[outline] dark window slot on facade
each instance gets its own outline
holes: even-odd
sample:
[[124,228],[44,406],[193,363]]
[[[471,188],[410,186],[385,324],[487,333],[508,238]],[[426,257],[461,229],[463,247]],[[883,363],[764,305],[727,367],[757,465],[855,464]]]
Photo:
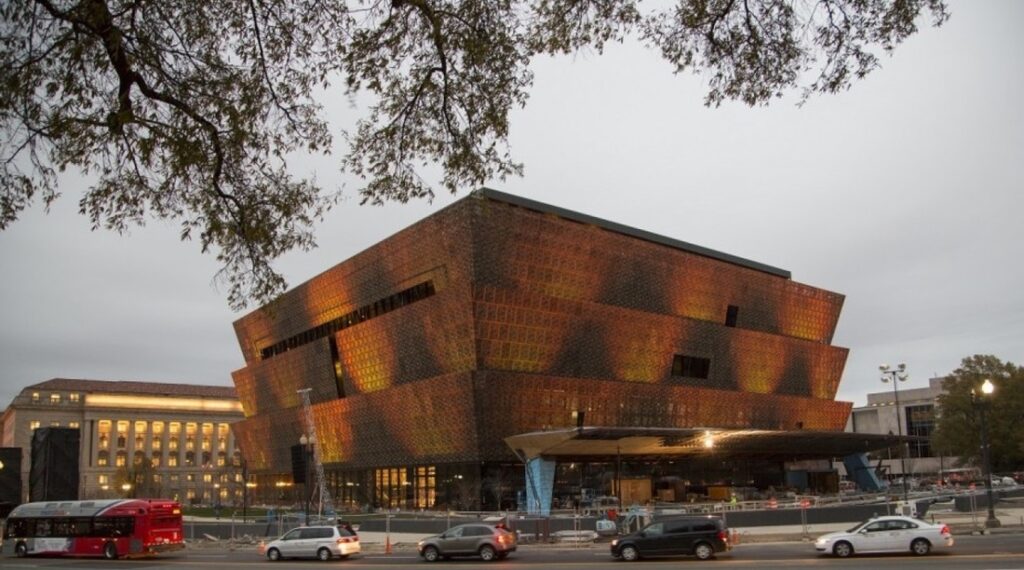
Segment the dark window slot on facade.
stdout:
[[691,378],[708,379],[710,370],[710,358],[705,358],[681,355],[675,355],[673,360],[672,375]]
[[728,327],[736,327],[739,309],[739,307],[735,305],[728,305],[726,319],[724,324]]
[[329,342],[330,354],[336,382],[337,392],[338,398],[344,398],[345,394],[343,382],[343,370],[338,347],[336,341],[333,337],[329,337]]
[[387,313],[393,310],[434,295],[435,289],[432,281],[427,281],[361,307],[326,323],[299,333],[260,350],[261,359],[267,359],[292,349],[329,336],[343,329]]

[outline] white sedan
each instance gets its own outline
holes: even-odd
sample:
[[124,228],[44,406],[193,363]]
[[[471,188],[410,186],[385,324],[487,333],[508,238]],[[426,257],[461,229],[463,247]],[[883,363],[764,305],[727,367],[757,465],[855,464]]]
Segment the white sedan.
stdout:
[[916,555],[924,555],[934,550],[950,549],[955,543],[947,524],[933,524],[914,518],[899,516],[889,516],[870,519],[846,531],[834,532],[819,537],[815,543],[816,551],[830,553],[838,557],[848,557],[856,553],[910,552]]

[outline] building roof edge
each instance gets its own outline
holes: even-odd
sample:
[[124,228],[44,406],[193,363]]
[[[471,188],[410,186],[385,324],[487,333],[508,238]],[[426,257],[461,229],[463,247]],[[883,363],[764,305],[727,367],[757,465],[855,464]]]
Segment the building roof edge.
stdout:
[[570,220],[599,227],[606,230],[702,256],[777,276],[788,280],[792,278],[790,271],[705,247],[621,224],[530,199],[484,187],[472,192],[477,196],[544,213],[552,214]]

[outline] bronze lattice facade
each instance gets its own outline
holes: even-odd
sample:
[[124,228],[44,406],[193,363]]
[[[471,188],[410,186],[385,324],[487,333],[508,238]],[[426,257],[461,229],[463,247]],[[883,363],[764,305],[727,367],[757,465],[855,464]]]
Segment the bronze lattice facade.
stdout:
[[323,462],[336,486],[394,484],[395,470],[400,470],[399,482],[408,487],[424,486],[415,473],[441,478],[446,466],[517,461],[502,439],[512,434],[570,426],[572,410],[585,409],[587,425],[843,430],[851,404],[834,400],[848,350],[830,345],[844,296],[795,282],[785,271],[485,189],[459,201],[289,291],[277,301],[238,320],[234,325],[247,365],[232,375],[247,418],[233,427],[251,470],[268,474],[289,472],[290,450],[304,432],[299,389],[309,387]]

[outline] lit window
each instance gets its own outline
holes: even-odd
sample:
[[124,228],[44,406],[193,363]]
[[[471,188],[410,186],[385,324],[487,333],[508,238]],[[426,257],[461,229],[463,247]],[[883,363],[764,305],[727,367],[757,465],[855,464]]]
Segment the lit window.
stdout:
[[160,421],[153,421],[152,424],[152,430],[154,435],[158,435],[164,433],[164,422]]
[[41,398],[40,397],[40,393],[36,392],[32,392],[32,402],[35,403],[39,403]]
[[69,394],[69,401],[75,403],[79,402],[80,400],[80,394],[78,393],[73,393]]
[[117,421],[117,447],[122,448],[126,447],[127,443],[127,435],[129,423],[128,421]]
[[172,454],[168,456],[168,466],[171,467],[177,467],[178,465],[178,457],[176,454]]
[[104,475],[100,474],[102,475],[98,475],[98,483],[102,485],[106,485],[109,484],[109,475]]
[[99,452],[97,460],[97,465],[102,467],[109,465],[109,451],[103,450]]
[[34,420],[29,422],[29,429],[32,430],[38,429],[40,426],[40,421],[36,420]]
[[211,483],[212,481],[212,474],[207,473],[203,473],[203,481],[206,483]]
[[73,428],[78,428],[80,427],[80,423],[77,421],[71,421],[70,423],[69,421],[68,427]]
[[101,420],[98,423],[99,443],[100,449],[107,449],[109,446],[109,440],[111,428],[111,420]]
[[122,467],[126,465],[126,453],[123,451],[119,451],[116,456],[115,461],[115,466]]
[[58,421],[51,421],[50,423],[50,427],[60,427],[60,422]]
[[60,404],[61,400],[61,395],[58,393],[51,393],[50,396],[50,403],[53,404]]

